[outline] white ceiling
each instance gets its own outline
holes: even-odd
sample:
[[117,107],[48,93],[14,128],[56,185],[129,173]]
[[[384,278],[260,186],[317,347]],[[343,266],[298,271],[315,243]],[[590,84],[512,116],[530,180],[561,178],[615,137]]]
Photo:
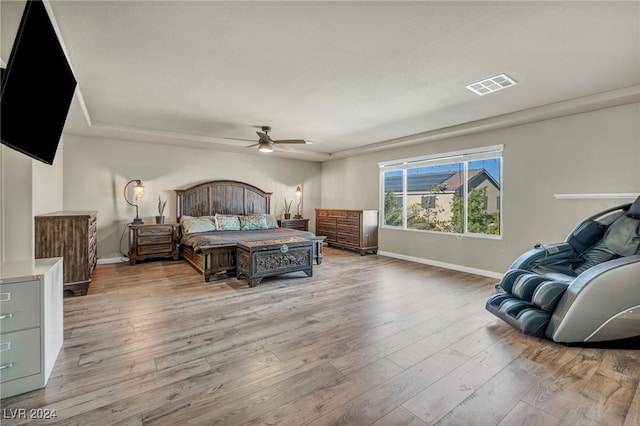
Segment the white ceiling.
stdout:
[[[65,132],[256,153],[257,148],[243,148],[257,139],[255,126],[271,125],[273,139],[307,138],[316,142],[280,155],[315,160],[366,151],[365,146],[386,147],[410,135],[427,135],[470,122],[613,91],[637,97],[640,80],[640,1],[573,2],[483,2],[393,2],[371,1],[333,2],[106,1],[51,1],[47,4],[52,12],[77,79],[85,110],[76,96],[66,124]],[[464,88],[466,84],[504,72],[520,83],[516,86],[481,98]],[[2,24],[12,30],[11,14],[22,9],[2,2]],[[3,60],[8,49],[3,39]]]

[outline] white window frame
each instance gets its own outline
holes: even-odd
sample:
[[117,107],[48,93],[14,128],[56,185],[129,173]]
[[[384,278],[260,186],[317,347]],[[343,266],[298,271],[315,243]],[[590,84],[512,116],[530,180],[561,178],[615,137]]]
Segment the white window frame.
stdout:
[[[503,239],[503,180],[503,156],[504,144],[485,147],[432,155],[379,162],[380,173],[379,192],[379,210],[382,214],[380,227],[389,229],[416,232],[435,233],[443,235],[451,235],[457,237],[471,237],[493,239]],[[422,230],[407,228],[407,170],[417,168],[451,164],[462,163],[464,176],[463,189],[465,195],[463,199],[463,216],[464,228],[462,233]],[[499,197],[500,225],[500,234],[498,235],[468,232],[468,166],[469,162],[487,159],[495,159],[500,158],[500,193]],[[384,200],[385,196],[384,183],[385,172],[402,170],[402,197],[403,201],[402,226],[392,226],[384,224]]]

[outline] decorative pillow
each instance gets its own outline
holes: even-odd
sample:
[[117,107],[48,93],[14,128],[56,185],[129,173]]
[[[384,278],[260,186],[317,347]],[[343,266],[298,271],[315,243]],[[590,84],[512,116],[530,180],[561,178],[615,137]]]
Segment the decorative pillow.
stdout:
[[219,230],[240,230],[240,223],[239,219],[237,215],[224,215],[216,214],[215,219],[216,217],[217,225]]
[[266,224],[266,229],[270,229],[279,228],[278,221],[278,220],[275,215],[271,214],[250,214],[250,216],[262,216],[265,218]]
[[181,216],[180,223],[182,228],[182,232],[186,234],[204,232],[217,230],[216,227],[213,216],[191,217],[193,216]]
[[267,224],[266,219],[264,215],[249,215],[247,216],[239,216],[240,228],[242,230],[250,230],[267,229]]
[[265,216],[267,227],[267,229],[279,228],[278,222],[276,216],[271,214],[267,214],[263,215]]

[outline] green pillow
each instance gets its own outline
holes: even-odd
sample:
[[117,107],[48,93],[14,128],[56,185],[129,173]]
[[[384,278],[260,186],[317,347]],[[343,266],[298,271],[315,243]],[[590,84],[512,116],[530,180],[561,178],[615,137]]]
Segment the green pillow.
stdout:
[[217,228],[220,230],[240,230],[240,223],[239,219],[237,215],[226,215],[216,214],[215,218],[217,223]]
[[278,222],[276,216],[271,214],[265,214],[266,223],[267,225],[267,229],[279,228]]
[[239,216],[240,228],[242,230],[250,230],[267,229],[267,224],[265,215],[259,215]]
[[186,234],[204,232],[217,230],[216,227],[213,216],[191,217],[193,216],[181,216],[180,223],[182,228],[182,232]]

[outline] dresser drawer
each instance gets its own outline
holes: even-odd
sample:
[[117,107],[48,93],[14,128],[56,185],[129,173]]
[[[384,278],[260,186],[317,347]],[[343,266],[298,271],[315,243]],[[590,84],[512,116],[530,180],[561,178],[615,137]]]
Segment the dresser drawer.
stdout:
[[173,232],[172,226],[164,226],[160,225],[158,226],[148,226],[140,227],[137,232],[138,236],[151,236],[166,235],[171,236]]
[[358,234],[353,234],[341,233],[339,232],[337,236],[337,242],[355,246],[358,247],[360,244],[360,238]]
[[37,281],[27,281],[22,283],[6,284],[0,286],[0,330],[5,333],[28,328],[35,327],[40,325],[40,287]]
[[338,218],[346,218],[347,216],[348,211],[334,210],[330,210],[329,209],[327,217]]
[[139,245],[144,245],[167,244],[172,244],[172,234],[167,235],[156,235],[142,236],[138,236],[137,243]]
[[335,228],[337,221],[336,223],[336,219],[324,218],[318,218],[316,222],[317,227],[318,226],[333,227]]
[[164,255],[172,252],[173,248],[173,245],[169,243],[169,244],[156,245],[138,246],[137,249],[137,254],[142,256],[143,255],[154,255],[152,254]]
[[30,329],[11,333],[5,333],[0,336],[0,367],[5,367],[0,370],[0,382],[3,383],[13,380],[41,373],[41,348],[40,327]]
[[338,227],[346,227],[359,228],[360,226],[360,222],[359,217],[355,217],[357,218],[350,218],[338,219],[337,222]]
[[360,231],[359,227],[355,226],[347,225],[338,225],[337,228],[337,233],[340,234],[349,235],[353,235],[357,237],[359,237],[360,233]]

